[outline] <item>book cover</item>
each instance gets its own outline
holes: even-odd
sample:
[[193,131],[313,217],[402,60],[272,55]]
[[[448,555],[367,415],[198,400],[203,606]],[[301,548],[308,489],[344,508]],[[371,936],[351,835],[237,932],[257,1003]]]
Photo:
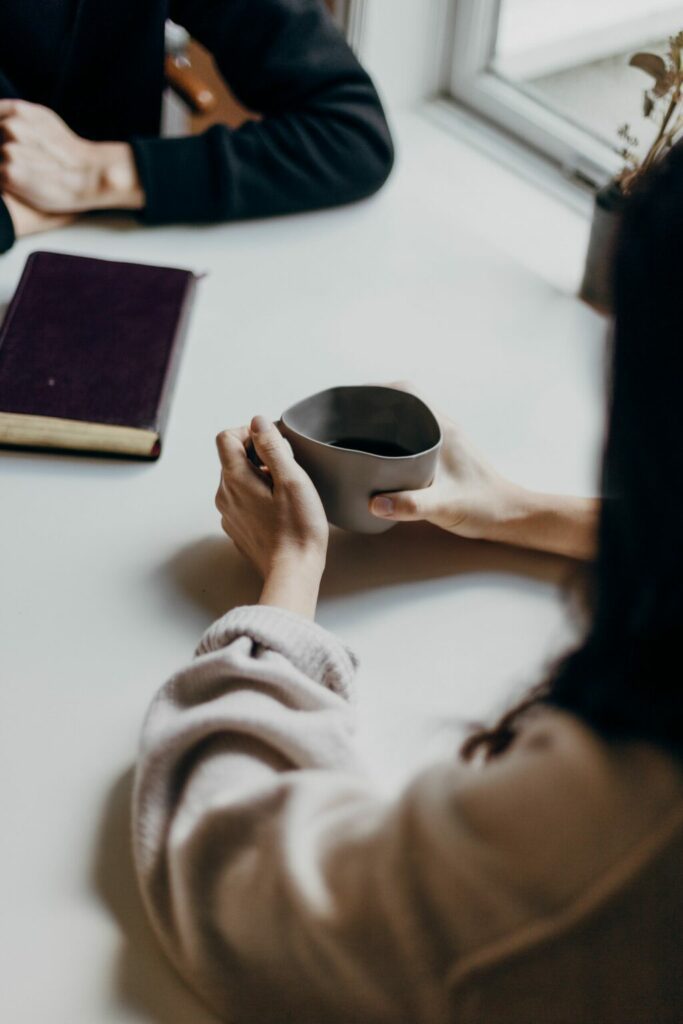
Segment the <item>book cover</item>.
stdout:
[[174,381],[177,371],[196,279],[191,271],[48,252],[35,252],[29,258],[0,330],[0,445],[60,449],[156,459],[160,455]]

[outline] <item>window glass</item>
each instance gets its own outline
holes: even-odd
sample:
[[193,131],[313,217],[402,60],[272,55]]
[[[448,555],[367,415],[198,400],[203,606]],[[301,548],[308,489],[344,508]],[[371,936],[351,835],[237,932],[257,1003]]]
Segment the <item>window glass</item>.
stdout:
[[571,122],[611,145],[618,144],[617,129],[627,123],[643,148],[654,135],[654,123],[645,119],[643,112],[643,92],[653,82],[641,70],[629,66],[628,60],[637,50],[666,54],[668,37],[683,29],[683,3],[668,0],[531,0],[502,0],[492,70]]

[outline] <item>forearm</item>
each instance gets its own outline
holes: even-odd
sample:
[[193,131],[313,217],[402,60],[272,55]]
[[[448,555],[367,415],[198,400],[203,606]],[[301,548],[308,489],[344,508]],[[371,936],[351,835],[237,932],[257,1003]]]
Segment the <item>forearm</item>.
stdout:
[[292,555],[278,562],[265,579],[259,604],[282,608],[312,620],[315,616],[321,578],[324,567],[324,560],[320,556],[304,554]]
[[301,110],[249,123],[234,131],[223,125],[215,125],[202,135],[179,138],[145,138],[133,140],[136,162],[146,196],[144,219],[149,223],[237,221],[313,210],[352,202],[373,194],[387,179],[393,160],[390,138],[379,108],[338,97],[325,109]]
[[264,116],[258,122],[250,121],[235,131],[218,124],[202,135],[183,138],[141,138],[133,140],[136,161],[146,194],[144,218],[149,223],[230,221],[298,212],[357,200],[376,191],[388,176],[393,160],[393,145],[382,107],[374,86],[319,0],[267,0],[258,4],[245,0],[217,3],[206,0],[172,0],[169,14],[210,50],[235,95],[249,109]]
[[519,487],[515,487],[510,490],[501,515],[491,526],[486,539],[508,544],[556,554],[580,560],[590,560],[595,556],[600,508],[600,499],[576,497],[535,492]]

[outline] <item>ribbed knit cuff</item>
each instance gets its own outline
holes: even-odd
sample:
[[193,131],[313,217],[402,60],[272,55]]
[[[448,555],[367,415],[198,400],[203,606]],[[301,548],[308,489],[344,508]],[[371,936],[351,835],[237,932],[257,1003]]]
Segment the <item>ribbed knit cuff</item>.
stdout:
[[177,138],[138,138],[130,141],[146,200],[141,219],[150,224],[206,222],[216,219],[216,193],[222,185],[216,179],[216,159],[214,155],[217,128],[221,130],[219,125],[201,135]]
[[0,254],[8,251],[13,245],[15,241],[15,234],[13,222],[6,205],[0,196]]
[[197,656],[221,649],[241,636],[248,636],[253,642],[282,655],[303,673],[346,699],[350,699],[353,679],[358,662],[354,654],[333,635],[316,624],[291,612],[269,606],[245,606],[232,610],[212,625],[204,634],[196,651]]

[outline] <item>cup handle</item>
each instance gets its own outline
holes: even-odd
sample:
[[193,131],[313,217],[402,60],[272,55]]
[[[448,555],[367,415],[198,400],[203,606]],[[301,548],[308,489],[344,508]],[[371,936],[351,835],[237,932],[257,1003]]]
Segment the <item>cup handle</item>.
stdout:
[[246,452],[248,460],[258,469],[261,470],[261,463],[256,453],[255,448],[252,441],[250,439],[246,447]]
[[[246,452],[248,460],[258,469],[261,470],[261,461],[257,455],[252,441],[250,440],[246,447]],[[282,427],[282,420],[280,419],[274,422],[274,424],[282,435],[283,437],[285,436]]]

